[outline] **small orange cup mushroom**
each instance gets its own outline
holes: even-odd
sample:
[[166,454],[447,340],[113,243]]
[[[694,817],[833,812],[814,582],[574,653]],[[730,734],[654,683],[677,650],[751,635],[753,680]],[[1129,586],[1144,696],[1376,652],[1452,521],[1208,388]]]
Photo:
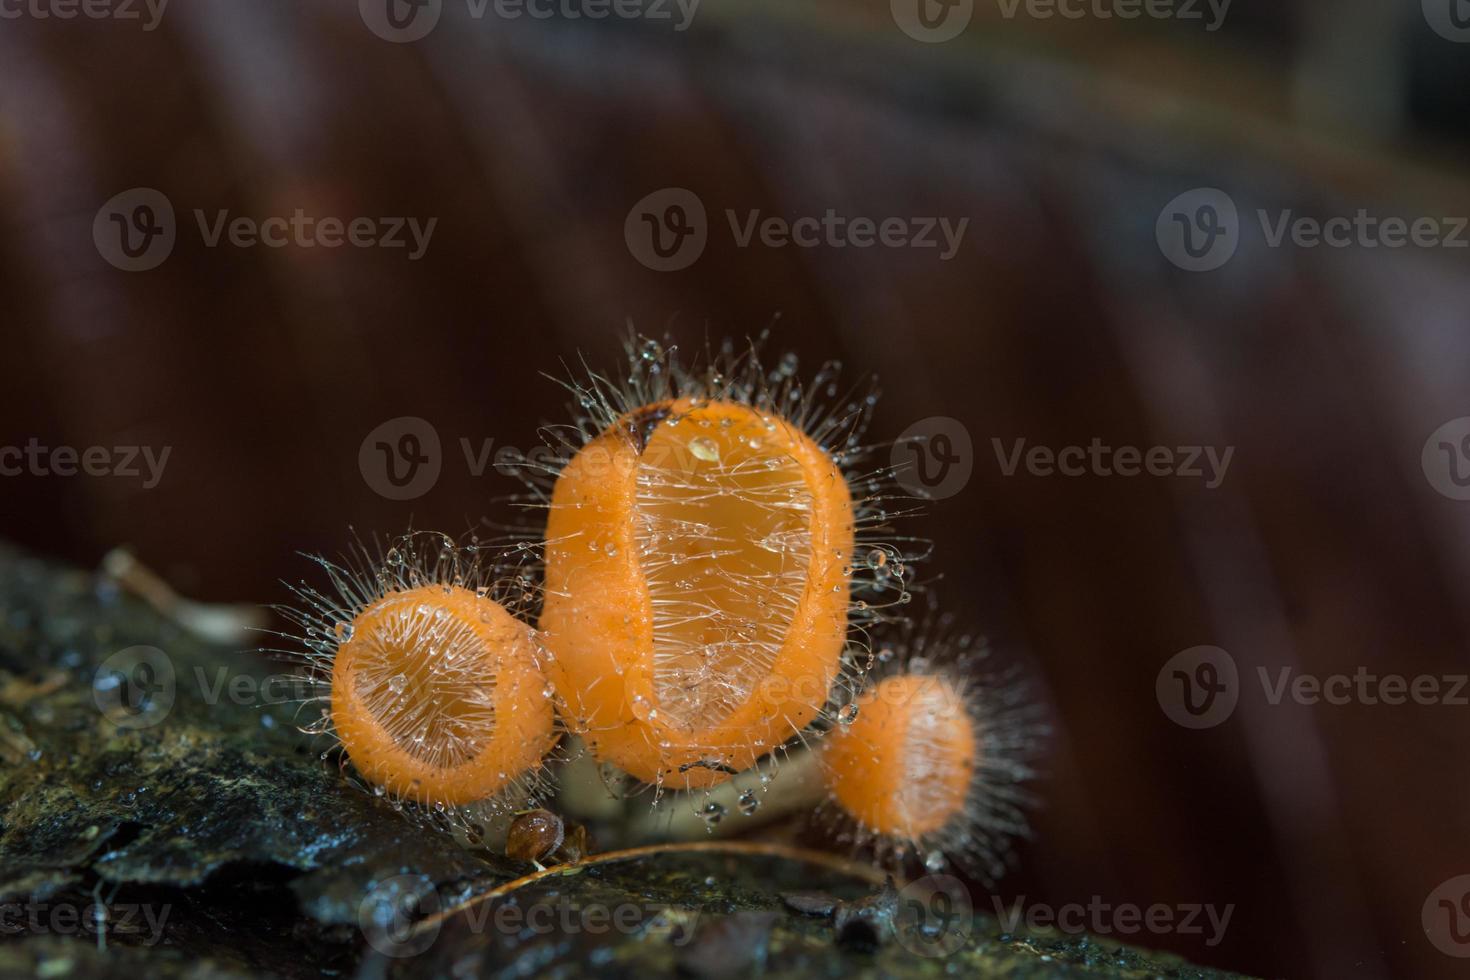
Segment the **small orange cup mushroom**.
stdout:
[[494,601],[461,587],[432,585],[388,594],[364,608],[338,637],[345,637],[332,662],[331,711],[336,731],[351,761],[366,779],[403,799],[457,807],[492,797],[508,788],[517,777],[538,767],[553,745],[553,712],[537,662],[532,631]]
[[933,872],[952,862],[980,880],[993,882],[1004,872],[1014,840],[1030,834],[1026,809],[1034,799],[1025,785],[1036,776],[1031,760],[1043,749],[1049,730],[1042,707],[1033,696],[1031,676],[1017,662],[997,669],[983,644],[973,649],[973,636],[950,636],[948,619],[907,627],[900,652],[886,646],[877,656],[886,665],[862,694],[836,712],[838,723],[816,749],[828,797],[819,817],[842,840],[897,869],[916,856]]
[[407,801],[469,827],[545,788],[543,762],[556,746],[554,699],[540,664],[542,652],[536,632],[515,613],[524,613],[533,602],[522,575],[503,575],[478,545],[460,547],[441,533],[409,532],[375,555],[359,542],[344,566],[317,557],[332,586],[324,592],[303,582],[293,589],[302,604],[278,609],[302,631],[293,638],[305,649],[270,651],[300,658],[317,693],[307,701],[322,705],[320,718],[303,727],[307,733],[335,736],[357,773],[398,808]]
[[914,840],[937,833],[966,811],[980,749],[962,695],[942,676],[907,674],[885,678],[846,710],[856,713],[851,722],[840,726],[824,741],[821,750],[828,773],[828,784],[836,804],[873,833]]

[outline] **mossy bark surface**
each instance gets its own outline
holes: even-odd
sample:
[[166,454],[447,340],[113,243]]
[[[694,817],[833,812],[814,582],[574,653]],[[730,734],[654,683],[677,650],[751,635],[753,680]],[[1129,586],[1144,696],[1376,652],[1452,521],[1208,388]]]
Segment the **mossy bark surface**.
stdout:
[[[995,919],[976,912],[961,947],[945,956],[918,956],[913,922],[871,944],[843,942],[833,916],[798,911],[783,895],[815,892],[855,904],[876,893],[873,880],[832,865],[751,853],[669,850],[571,868],[504,890],[532,868],[417,824],[343,778],[336,760],[296,730],[302,708],[272,700],[287,688],[265,682],[283,669],[253,654],[211,647],[99,576],[55,567],[0,546],[0,976],[78,977],[553,976],[743,975],[763,969],[768,976],[988,976],[1211,977],[1224,975],[1085,935],[1004,934]],[[94,921],[97,907],[108,910],[103,929]],[[116,683],[136,687],[119,700]]]

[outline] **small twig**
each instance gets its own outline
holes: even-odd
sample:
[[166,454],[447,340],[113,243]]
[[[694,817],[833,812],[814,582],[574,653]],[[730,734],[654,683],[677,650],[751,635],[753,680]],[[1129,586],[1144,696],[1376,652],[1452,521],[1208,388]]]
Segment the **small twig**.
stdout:
[[627,861],[650,856],[696,853],[717,853],[774,857],[790,861],[819,865],[860,879],[876,885],[882,884],[886,877],[874,868],[836,855],[778,844],[759,842],[717,841],[674,844],[658,844],[600,853],[573,864],[550,867],[513,880],[462,903],[425,918],[415,925],[413,935],[438,926],[451,917],[479,905],[505,896],[521,888],[546,878],[580,873],[585,867]]

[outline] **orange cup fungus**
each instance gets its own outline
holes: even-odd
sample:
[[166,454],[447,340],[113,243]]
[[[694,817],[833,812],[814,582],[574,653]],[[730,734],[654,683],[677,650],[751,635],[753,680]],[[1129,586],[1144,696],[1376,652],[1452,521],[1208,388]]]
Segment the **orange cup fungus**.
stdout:
[[359,551],[349,569],[318,559],[329,574],[337,594],[330,596],[305,586],[296,589],[306,608],[282,610],[305,630],[307,674],[322,687],[323,717],[306,731],[335,735],[356,771],[380,793],[442,812],[483,804],[494,807],[538,784],[542,762],[555,746],[553,701],[539,661],[539,641],[533,630],[506,607],[518,593],[495,597],[480,564],[443,536],[409,534],[376,561]]
[[357,614],[332,663],[331,710],[337,733],[351,761],[366,779],[401,798],[459,806],[488,798],[508,788],[514,779],[536,768],[552,747],[553,712],[535,656],[531,630],[497,603],[461,587],[427,586],[386,595]]
[[1032,800],[1024,784],[1036,775],[1030,764],[1049,734],[1043,712],[1032,696],[1030,678],[1015,665],[997,671],[985,662],[992,655],[983,647],[972,651],[970,636],[952,638],[931,623],[918,629],[907,627],[903,657],[888,647],[878,653],[885,675],[837,713],[839,723],[817,749],[829,799],[822,812],[841,840],[873,853],[880,863],[901,864],[911,856],[921,856],[927,869],[937,871],[950,860],[982,880],[995,880],[1004,869],[1014,839],[1029,834],[1025,808]]
[[937,833],[966,810],[980,749],[962,695],[942,676],[909,674],[887,677],[855,702],[856,715],[849,724],[839,726],[821,746],[830,790],[837,805],[875,834],[914,840]]
[[721,783],[810,724],[821,711],[842,668],[854,542],[854,511],[846,480],[830,456],[800,428],[775,414],[735,400],[674,397],[626,413],[578,452],[561,473],[552,495],[547,530],[545,603],[539,624],[552,655],[547,670],[573,722],[597,756],[646,782],[697,788]]

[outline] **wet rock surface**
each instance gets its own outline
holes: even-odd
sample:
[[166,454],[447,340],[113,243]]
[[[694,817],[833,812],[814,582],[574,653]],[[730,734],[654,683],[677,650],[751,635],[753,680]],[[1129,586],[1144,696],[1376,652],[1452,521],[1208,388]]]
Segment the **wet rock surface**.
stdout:
[[[474,900],[530,868],[417,824],[341,777],[337,759],[295,728],[318,709],[289,701],[300,691],[268,679],[288,670],[253,653],[208,646],[97,575],[52,566],[0,545],[0,976],[113,977],[664,975],[885,976],[1225,976],[1089,937],[1006,936],[988,916],[965,917],[961,940],[949,921],[903,910],[903,892],[870,944],[839,944],[833,922],[843,908],[873,906],[874,881],[829,867],[772,857],[673,851],[563,870],[488,901]],[[796,893],[829,896],[831,915],[797,911],[781,896]]]

